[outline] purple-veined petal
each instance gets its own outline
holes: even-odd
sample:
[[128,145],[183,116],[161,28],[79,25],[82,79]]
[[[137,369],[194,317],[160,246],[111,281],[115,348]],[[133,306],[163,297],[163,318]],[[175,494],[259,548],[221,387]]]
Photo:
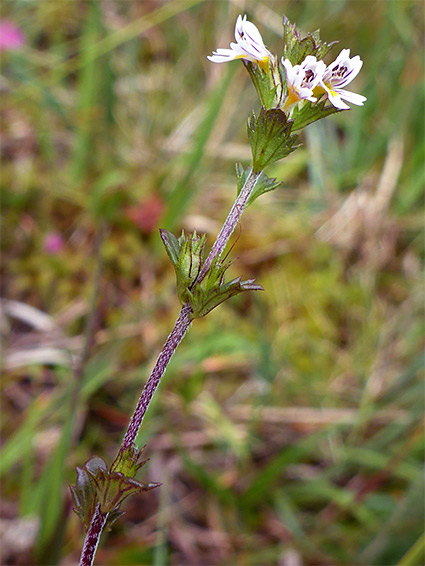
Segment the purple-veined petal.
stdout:
[[351,51],[348,49],[343,49],[334,62],[327,67],[323,77],[323,82],[329,85],[331,87],[342,87],[350,83],[358,74],[363,64],[363,63],[359,56],[356,56],[350,59],[349,55]]
[[244,34],[247,36],[249,41],[256,44],[260,47],[265,50],[266,49],[262,38],[260,33],[258,29],[252,22],[247,21],[244,23],[243,30]]
[[235,35],[236,43],[230,43],[230,50],[218,49],[213,52],[212,56],[206,57],[213,62],[223,62],[241,58],[257,64],[266,72],[268,68],[268,60],[271,54],[265,46],[260,33],[255,25],[247,21],[246,16],[239,15],[235,25]]
[[237,41],[241,38],[243,37],[243,30],[244,24],[246,20],[246,16],[245,14],[243,18],[241,17],[243,16],[239,15],[236,22],[235,27],[235,40]]

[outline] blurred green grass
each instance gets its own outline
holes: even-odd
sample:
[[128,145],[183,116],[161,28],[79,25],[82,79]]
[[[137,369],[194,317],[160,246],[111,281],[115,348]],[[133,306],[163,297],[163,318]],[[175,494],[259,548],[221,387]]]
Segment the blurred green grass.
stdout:
[[[340,40],[340,45],[365,60],[354,89],[368,97],[367,104],[313,125],[304,134],[304,147],[269,171],[285,184],[247,209],[234,240],[235,274],[258,278],[266,293],[234,299],[194,325],[172,361],[138,438],[152,458],[145,473],[164,487],[127,503],[127,513],[103,542],[97,564],[276,564],[415,565],[424,564],[423,515],[423,255],[424,119],[422,2],[402,1],[228,2],[224,1],[122,2],[3,1],[2,16],[14,21],[27,35],[24,49],[2,53],[2,285],[3,308],[2,453],[0,458],[4,525],[24,531],[25,518],[39,529],[36,537],[28,535],[22,549],[3,547],[3,562],[9,564],[64,564],[78,559],[83,536],[66,487],[75,480],[74,468],[93,454],[112,460],[139,393],[178,311],[173,272],[159,241],[157,227],[207,231],[211,243],[235,196],[234,161],[249,162],[245,118],[259,103],[242,65],[214,66],[205,57],[231,40],[235,18],[243,11],[258,25],[269,48],[279,53],[281,19],[283,12],[305,32],[320,28],[325,41]],[[64,245],[54,254],[46,248],[46,236],[60,233]],[[84,339],[91,312],[94,329],[93,344]],[[94,297],[97,256],[103,266]],[[80,366],[79,355],[89,345],[89,360]],[[22,305],[31,305],[39,311],[22,311]]]

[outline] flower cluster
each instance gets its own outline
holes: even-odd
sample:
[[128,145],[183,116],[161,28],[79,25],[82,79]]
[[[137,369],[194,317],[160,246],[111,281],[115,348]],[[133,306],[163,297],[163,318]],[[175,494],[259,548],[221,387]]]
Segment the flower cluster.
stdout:
[[[327,66],[322,60],[318,60],[315,55],[309,54],[298,65],[288,58],[282,57],[281,61],[284,71],[286,86],[282,91],[286,93],[286,97],[281,98],[276,106],[285,111],[291,111],[296,104],[304,101],[317,102],[318,98],[326,95],[332,106],[338,110],[350,109],[344,101],[361,106],[367,98],[363,96],[343,89],[358,75],[363,63],[359,56],[350,58],[350,49],[343,49],[334,62]],[[208,59],[213,62],[220,63],[238,59],[258,65],[264,74],[270,73],[270,62],[277,60],[268,50],[265,46],[260,33],[256,26],[244,17],[238,16],[235,28],[235,35],[236,43],[230,43],[230,49],[217,49]],[[272,84],[276,90],[276,81],[274,76]]]

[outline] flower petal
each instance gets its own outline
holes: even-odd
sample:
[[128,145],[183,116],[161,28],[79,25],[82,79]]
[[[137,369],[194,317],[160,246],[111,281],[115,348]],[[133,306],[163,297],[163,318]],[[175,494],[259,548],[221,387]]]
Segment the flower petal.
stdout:
[[340,96],[340,97],[348,102],[359,106],[363,106],[363,104],[367,99],[367,98],[359,94],[344,90],[340,89],[335,90]]
[[272,56],[265,46],[260,33],[257,28],[253,23],[247,21],[247,17],[239,15],[235,25],[235,37],[236,43],[230,43],[230,50],[221,49],[217,49],[208,59],[213,62],[221,62],[230,61],[236,59],[245,59],[251,62],[259,64],[266,73],[268,68],[268,60]]
[[284,67],[287,74],[290,75],[291,75],[293,68],[293,67],[289,59],[283,59],[282,57],[282,63]]
[[252,22],[246,21],[244,25],[243,30],[244,34],[247,36],[247,40],[258,45],[260,47],[264,49],[266,49],[261,35],[258,29]]
[[207,56],[207,59],[215,63],[220,63],[227,62],[238,59],[244,57],[231,49],[218,48],[211,56]]
[[311,67],[317,63],[317,60],[315,56],[309,55],[307,56],[306,56],[304,60],[301,64],[300,66],[303,68]]
[[328,91],[328,98],[332,105],[337,108],[343,110],[350,109],[350,107],[342,101],[340,94],[334,91]]
[[324,73],[323,80],[331,89],[335,87],[343,87],[350,83],[358,74],[363,64],[363,62],[358,55],[350,59],[349,55],[351,51],[348,49],[343,49],[334,62],[329,65]]
[[231,49],[238,55],[234,58],[241,58],[246,59],[254,63],[260,60],[260,55],[254,52],[252,52],[253,50],[240,44],[232,43],[231,44]]
[[239,15],[236,22],[235,27],[235,40],[237,41],[243,37],[243,30],[244,24],[246,21],[247,16],[245,14],[243,18],[241,17],[243,16]]

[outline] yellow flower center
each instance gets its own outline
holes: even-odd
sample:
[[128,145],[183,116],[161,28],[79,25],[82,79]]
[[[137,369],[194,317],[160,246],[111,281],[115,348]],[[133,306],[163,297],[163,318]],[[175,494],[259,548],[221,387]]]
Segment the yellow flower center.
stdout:
[[284,110],[291,106],[295,103],[300,100],[299,96],[297,91],[289,87],[288,92],[288,96],[283,107],[283,111]]
[[262,70],[266,73],[268,72],[269,64],[269,57],[267,56],[260,60],[258,60],[258,64]]

